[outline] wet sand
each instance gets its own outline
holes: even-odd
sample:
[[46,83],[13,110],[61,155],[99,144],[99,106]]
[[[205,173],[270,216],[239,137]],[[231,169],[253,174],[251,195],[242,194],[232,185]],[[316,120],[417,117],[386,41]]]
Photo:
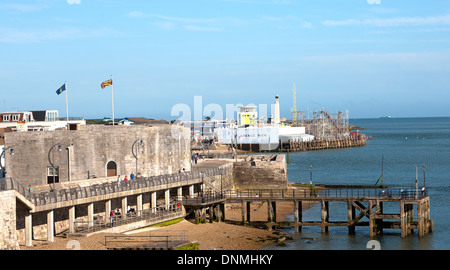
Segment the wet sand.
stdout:
[[[189,220],[184,220],[176,224],[164,227],[152,227],[122,234],[102,233],[95,234],[88,237],[68,238],[61,236],[56,236],[54,242],[48,242],[45,240],[33,240],[33,247],[25,247],[22,242],[19,249],[24,250],[68,250],[78,248],[81,250],[107,250],[105,243],[105,236],[110,235],[124,235],[143,236],[149,233],[150,230],[186,230],[188,235],[188,241],[197,242],[199,250],[257,250],[275,241],[286,234],[278,230],[269,231],[262,226],[240,225],[241,217],[241,204],[226,204],[225,217],[225,222],[217,222],[201,224],[195,224]],[[267,221],[267,203],[263,202],[254,202],[251,206],[251,221]],[[293,202],[279,202],[277,205],[277,220],[281,221],[285,220],[285,216],[293,213]],[[304,208],[309,207],[306,204]]]

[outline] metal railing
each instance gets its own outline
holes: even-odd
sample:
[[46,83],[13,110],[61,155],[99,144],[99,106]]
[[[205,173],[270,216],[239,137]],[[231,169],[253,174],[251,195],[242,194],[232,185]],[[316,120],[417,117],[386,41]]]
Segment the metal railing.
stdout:
[[31,200],[31,194],[28,188],[26,188],[13,178],[2,178],[4,179],[0,179],[0,191],[15,190],[29,200]]
[[165,230],[161,231],[160,230],[156,231],[150,231],[148,235],[144,236],[105,236],[105,248],[123,248],[142,247],[165,248],[169,249],[175,245],[175,244],[188,242],[188,230]]
[[80,233],[88,233],[124,225],[135,222],[145,220],[157,223],[158,221],[170,218],[176,218],[183,214],[183,210],[180,204],[175,203],[167,206],[160,206],[148,209],[120,214],[113,217],[107,217],[94,220],[93,221],[77,220],[74,221],[75,232]]
[[31,193],[18,182],[12,178],[0,180],[0,190],[6,190],[15,189],[23,195],[35,205],[38,206],[67,201],[84,198],[113,193],[163,185],[198,179],[205,179],[209,177],[220,175],[223,173],[219,168],[211,168],[200,171],[194,171],[182,173],[162,175],[149,177],[142,177],[131,180],[118,182],[114,181],[101,184],[96,184],[84,187],[77,187],[54,190],[49,192]]
[[292,198],[315,198],[313,199],[330,197],[339,198],[363,198],[370,197],[404,199],[420,199],[428,196],[428,190],[417,190],[413,188],[387,188],[383,189],[379,188],[350,188],[346,189],[340,188],[338,189],[322,189],[318,190],[314,189],[305,189],[301,190],[293,189],[261,189],[239,190],[232,190],[224,191],[224,198],[285,198],[287,199]]
[[185,205],[196,204],[202,204],[216,202],[225,199],[225,197],[223,193],[217,192],[208,192],[204,193],[202,192],[198,194],[198,197],[188,198],[183,198],[181,202]]

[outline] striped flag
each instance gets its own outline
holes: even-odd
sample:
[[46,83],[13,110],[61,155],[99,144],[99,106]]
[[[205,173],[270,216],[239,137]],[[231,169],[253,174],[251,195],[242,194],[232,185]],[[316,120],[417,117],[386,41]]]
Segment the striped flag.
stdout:
[[101,83],[101,88],[103,89],[107,86],[113,85],[112,84],[112,79],[105,81]]

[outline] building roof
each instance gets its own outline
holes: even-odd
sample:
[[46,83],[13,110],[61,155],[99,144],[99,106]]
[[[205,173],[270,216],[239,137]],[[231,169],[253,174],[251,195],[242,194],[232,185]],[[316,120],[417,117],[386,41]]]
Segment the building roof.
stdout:
[[125,119],[134,122],[134,124],[169,124],[171,123],[165,120],[160,120],[148,119],[144,117],[127,117],[123,119]]

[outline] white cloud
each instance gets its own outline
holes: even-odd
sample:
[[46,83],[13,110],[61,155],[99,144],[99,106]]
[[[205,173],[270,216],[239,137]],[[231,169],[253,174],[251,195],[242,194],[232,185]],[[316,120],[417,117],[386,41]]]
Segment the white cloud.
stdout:
[[322,21],[323,25],[330,26],[342,26],[357,25],[380,26],[409,26],[414,25],[418,26],[433,25],[450,25],[450,14],[445,15],[430,17],[401,17],[381,19],[371,19],[361,20],[357,19],[335,20],[330,20]]
[[122,37],[127,35],[109,28],[86,29],[82,29],[71,27],[52,29],[21,30],[12,28],[0,27],[0,43],[29,43],[44,42],[50,40],[73,39],[83,38],[116,37]]
[[26,13],[29,12],[39,11],[45,8],[46,7],[36,5],[22,4],[0,4],[0,10],[10,10],[22,12]]
[[147,18],[148,16],[149,15],[143,12],[137,11],[131,11],[133,12],[129,12],[127,15],[128,17],[135,18]]
[[220,31],[220,28],[214,27],[206,27],[191,25],[186,25],[183,27],[187,30],[196,31]]
[[81,4],[81,0],[67,0],[67,3],[71,5],[74,4]]

